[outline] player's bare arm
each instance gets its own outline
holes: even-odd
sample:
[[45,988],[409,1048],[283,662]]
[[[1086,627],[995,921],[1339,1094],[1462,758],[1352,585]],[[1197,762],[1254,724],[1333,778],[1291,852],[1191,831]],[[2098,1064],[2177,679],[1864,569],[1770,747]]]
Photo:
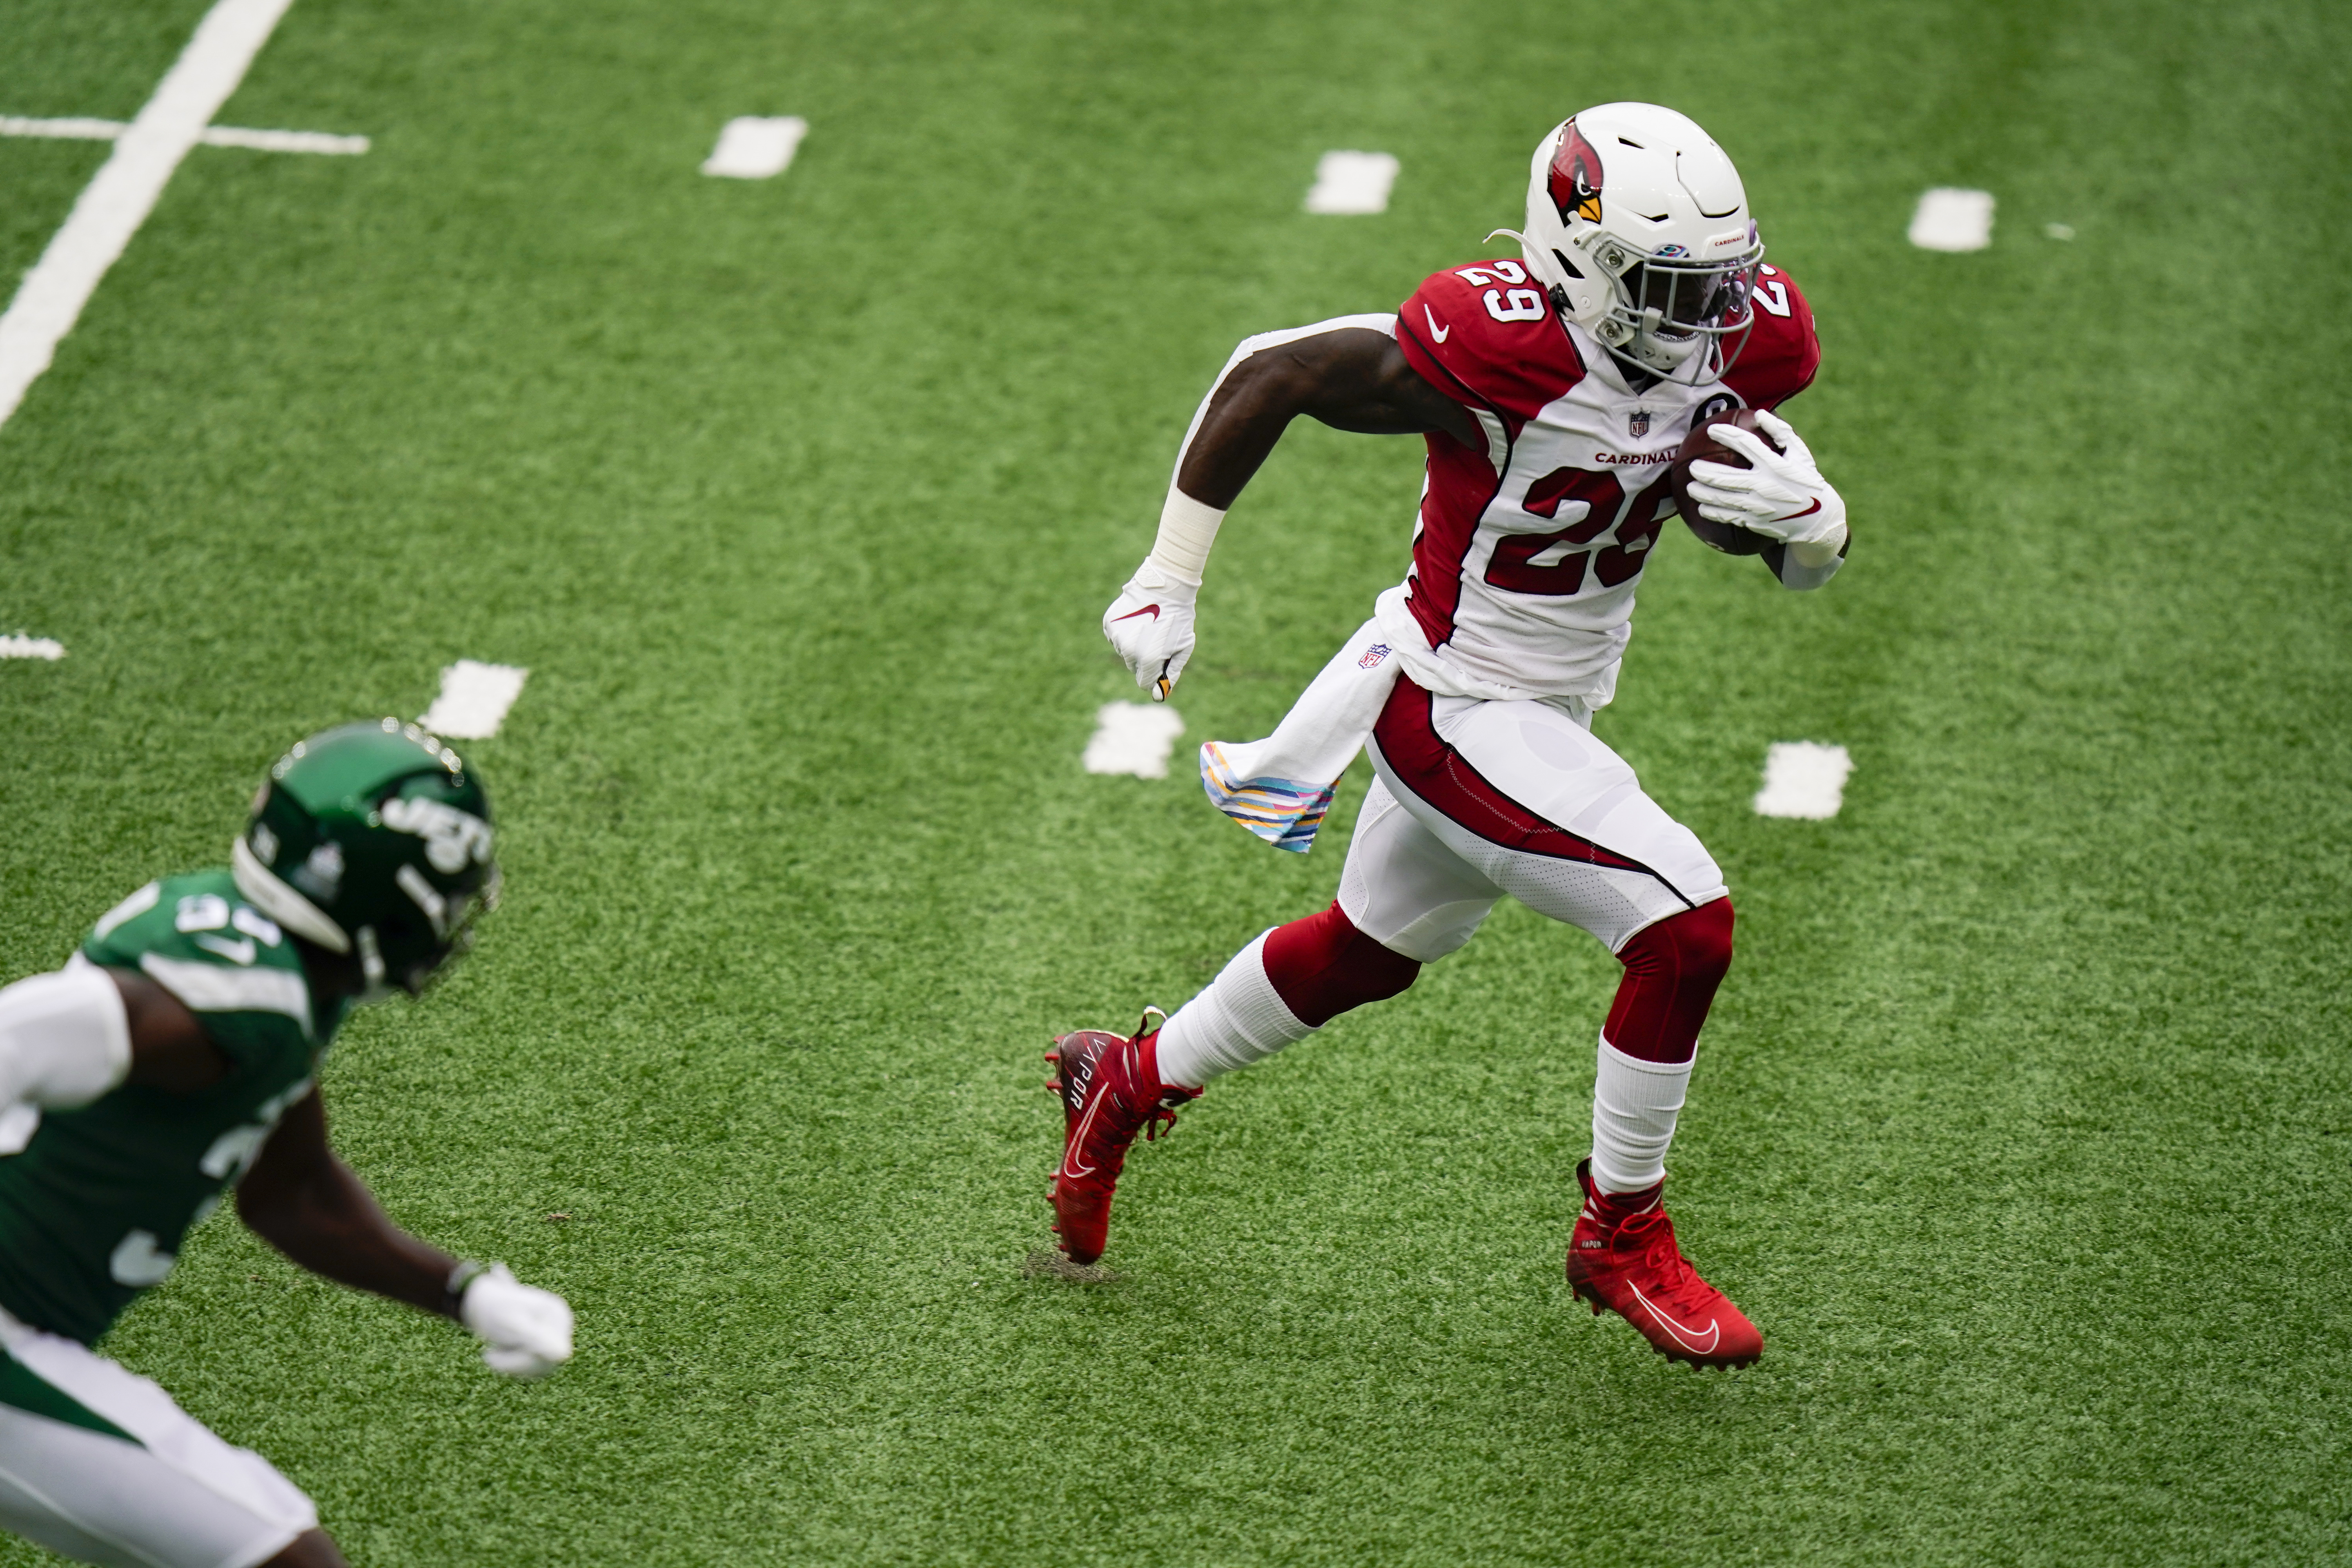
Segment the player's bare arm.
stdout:
[[[236,1192],[237,1214],[247,1226],[296,1265],[329,1279],[450,1318],[460,1315],[449,1286],[460,1261],[394,1226],[361,1179],[335,1155],[328,1141],[322,1099],[315,1089],[288,1109]],[[105,973],[122,996],[131,1047],[126,1082],[173,1093],[191,1093],[211,1087],[228,1072],[231,1063],[185,1005],[149,977],[135,971],[110,967]]]
[[1412,369],[1392,336],[1369,328],[1348,327],[1260,350],[1229,373],[1213,395],[1206,414],[1185,453],[1177,485],[1183,493],[1210,507],[1227,510],[1264,462],[1293,419],[1303,414],[1339,430],[1372,435],[1419,435],[1440,430],[1475,448],[1485,444],[1474,420],[1460,405],[1444,396]]
[[1408,363],[1391,334],[1354,319],[1246,342],[1211,391],[1180,458],[1152,551],[1103,616],[1104,634],[1154,700],[1165,700],[1192,654],[1196,599],[1208,553],[1223,516],[1294,419],[1303,414],[1338,429],[1368,434],[1444,434],[1475,449],[1483,444],[1474,417],[1434,388]]
[[238,1215],[246,1226],[296,1265],[335,1282],[407,1303],[427,1312],[456,1318],[459,1310],[447,1287],[459,1261],[409,1235],[394,1224],[359,1177],[333,1152],[328,1142],[322,1100],[316,1089],[289,1109],[236,1194]]
[[133,970],[109,967],[105,973],[121,996],[130,1036],[130,1058],[126,1082],[177,1094],[192,1093],[213,1086],[230,1070],[230,1060],[206,1035],[193,1012],[147,975]]

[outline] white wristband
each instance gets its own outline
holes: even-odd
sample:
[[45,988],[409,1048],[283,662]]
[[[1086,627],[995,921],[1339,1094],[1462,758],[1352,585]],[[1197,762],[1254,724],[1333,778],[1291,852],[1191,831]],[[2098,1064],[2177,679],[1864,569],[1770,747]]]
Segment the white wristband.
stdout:
[[1205,563],[1225,512],[1192,500],[1171,483],[1164,505],[1157,538],[1146,563],[1196,589],[1202,582]]
[[1801,566],[1810,570],[1819,570],[1838,558],[1848,540],[1848,530],[1843,522],[1834,535],[1824,540],[1804,543],[1790,543],[1787,548],[1790,556]]

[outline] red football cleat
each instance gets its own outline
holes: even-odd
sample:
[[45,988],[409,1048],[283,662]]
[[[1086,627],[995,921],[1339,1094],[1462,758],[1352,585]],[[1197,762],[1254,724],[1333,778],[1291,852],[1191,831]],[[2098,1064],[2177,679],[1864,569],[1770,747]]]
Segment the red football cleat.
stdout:
[[1600,1194],[1593,1186],[1587,1160],[1577,1168],[1587,1199],[1574,1229],[1566,1264],[1567,1278],[1576,1298],[1591,1303],[1596,1316],[1606,1307],[1629,1321],[1664,1356],[1700,1367],[1743,1367],[1759,1360],[1763,1347],[1760,1333],[1730,1300],[1699,1277],[1681,1253],[1660,1198]]
[[1149,1128],[1150,1138],[1174,1121],[1176,1109],[1201,1094],[1199,1089],[1160,1083],[1156,1068],[1157,1029],[1146,1034],[1139,1025],[1139,1035],[1128,1039],[1104,1031],[1078,1031],[1057,1038],[1045,1059],[1055,1065],[1056,1074],[1046,1085],[1059,1093],[1066,1110],[1066,1148],[1052,1185],[1058,1247],[1076,1264],[1092,1264],[1105,1250],[1111,1198],[1126,1154],[1138,1133]]

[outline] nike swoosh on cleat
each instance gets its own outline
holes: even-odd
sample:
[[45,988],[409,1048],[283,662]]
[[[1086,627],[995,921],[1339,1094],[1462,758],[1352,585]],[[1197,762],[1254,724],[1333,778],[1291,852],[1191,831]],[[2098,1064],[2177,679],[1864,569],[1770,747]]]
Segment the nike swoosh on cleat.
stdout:
[[1080,1148],[1103,1100],[1104,1094],[1098,1091],[1092,1097],[1076,1128],[1073,1130],[1066,1146],[1066,1155],[1061,1173],[1071,1180],[1081,1180],[1093,1173],[1096,1168],[1090,1165],[1081,1170],[1071,1169],[1075,1152]]
[[1720,1332],[1719,1320],[1711,1320],[1702,1343],[1687,1336],[1664,1314],[1647,1300],[1639,1288],[1629,1283],[1628,1287],[1641,1305],[1682,1345],[1696,1354],[1710,1354],[1719,1342]]
[[1152,604],[1123,616],[1114,617],[1113,624],[1143,616],[1149,616],[1156,621],[1161,608],[1158,604]]
[[1440,327],[1436,322],[1430,307],[1424,303],[1424,315],[1435,342],[1441,345],[1444,343],[1450,335],[1451,326]]

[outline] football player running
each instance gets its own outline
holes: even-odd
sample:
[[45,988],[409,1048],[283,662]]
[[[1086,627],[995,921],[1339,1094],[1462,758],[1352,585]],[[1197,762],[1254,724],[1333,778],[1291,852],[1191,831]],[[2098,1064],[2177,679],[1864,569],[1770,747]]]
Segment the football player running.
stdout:
[[330,1146],[315,1072],[351,1006],[400,991],[416,994],[470,939],[470,920],[498,891],[488,806],[481,784],[452,750],[421,729],[388,718],[310,737],[275,764],[232,851],[233,866],[150,882],[101,918],[65,968],[0,989],[0,1525],[74,1559],[130,1568],[328,1568],[344,1563],[306,1496],[257,1454],[230,1446],[184,1412],[163,1390],[91,1349],[139,1293],[167,1277],[186,1233],[232,1192],[242,1222],[296,1263],[321,1276],[459,1321],[485,1342],[484,1361],[509,1376],[539,1377],[571,1356],[572,1316],[561,1297],[518,1282],[505,1268],[458,1261],[396,1228]]
[[1749,531],[1766,565],[1787,588],[1814,589],[1838,571],[1848,541],[1843,504],[1775,407],[1810,384],[1820,357],[1808,305],[1786,273],[1767,265],[1738,175],[1725,153],[1685,116],[1651,104],[1590,108],[1551,131],[1533,155],[1521,253],[1434,273],[1391,315],[1356,316],[1248,339],[1235,352],[1186,434],[1154,549],[1105,616],[1105,633],[1142,684],[1164,700],[1192,653],[1195,594],[1220,521],[1297,415],[1351,432],[1423,435],[1428,454],[1409,571],[1267,742],[1237,765],[1213,742],[1203,748],[1203,778],[1219,806],[1282,847],[1304,847],[1348,759],[1367,745],[1375,767],[1332,907],[1260,935],[1177,1014],[1131,1037],[1086,1030],[1059,1038],[1050,1058],[1066,1112],[1066,1150],[1053,1186],[1059,1247],[1081,1265],[1104,1251],[1113,1188],[1137,1132],[1166,1121],[1219,1074],[1266,1058],[1349,1009],[1402,993],[1423,965],[1460,949],[1505,894],[1601,939],[1625,971],[1599,1037],[1591,1156],[1577,1167],[1585,1200],[1566,1258],[1576,1297],[1620,1313],[1664,1355],[1699,1366],[1748,1364],[1762,1352],[1760,1333],[1685,1259],[1662,1202],[1664,1163],[1707,1010],[1732,956],[1732,910],[1723,876],[1699,840],[1643,792],[1631,768],[1590,731],[1591,714],[1612,699],[1641,573],[1675,504],[1666,480],[1678,444],[1709,417],[1750,407],[1774,444],[1724,425],[1715,434],[1750,465],[1696,464],[1691,491],[1706,519]]

